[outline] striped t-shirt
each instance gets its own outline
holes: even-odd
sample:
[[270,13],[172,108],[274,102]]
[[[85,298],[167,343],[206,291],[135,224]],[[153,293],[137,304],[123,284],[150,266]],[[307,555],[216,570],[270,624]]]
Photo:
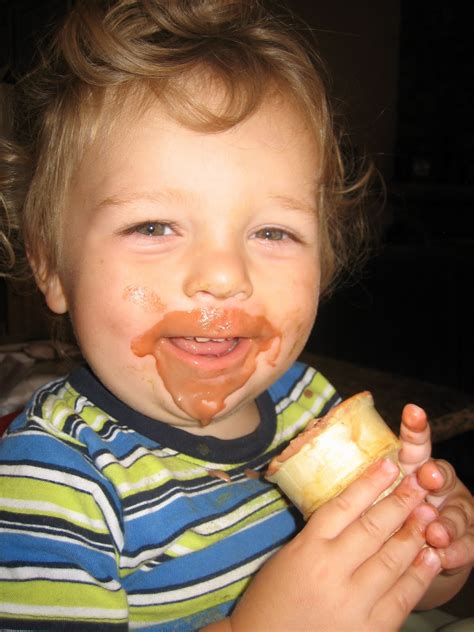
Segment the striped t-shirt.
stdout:
[[257,569],[301,527],[301,518],[274,486],[261,477],[270,459],[314,417],[322,415],[339,400],[332,386],[315,370],[298,362],[257,400],[261,421],[254,433],[237,439],[223,440],[212,437],[199,437],[134,412],[105,389],[87,368],[80,368],[69,376],[40,389],[0,443],[0,629],[43,630],[195,630],[228,615]]

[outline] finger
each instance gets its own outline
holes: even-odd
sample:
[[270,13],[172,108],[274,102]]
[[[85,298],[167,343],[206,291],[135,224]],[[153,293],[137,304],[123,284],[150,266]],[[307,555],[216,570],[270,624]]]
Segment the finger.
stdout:
[[[457,476],[454,468],[450,463],[442,459],[437,459],[426,464],[425,469],[426,467],[429,473],[431,469],[432,480],[437,482],[442,481],[441,487],[437,483],[429,494],[439,498],[446,496],[458,488],[466,489]],[[420,483],[424,486],[422,481],[419,479]]]
[[440,558],[434,550],[428,547],[422,549],[408,569],[395,584],[377,603],[372,611],[371,618],[376,625],[380,621],[380,627],[373,629],[384,629],[384,622],[391,621],[395,624],[401,624],[415,607],[425,593],[431,583],[441,569]]
[[[378,553],[374,555],[357,569],[353,576],[354,581],[365,590],[370,591],[375,600],[379,598],[388,591],[409,567],[425,543],[425,534],[427,526],[438,516],[436,509],[425,503],[421,503],[412,513],[400,530],[393,535],[384,545]],[[374,585],[373,577],[377,577],[377,581]]]
[[437,550],[441,560],[442,567],[448,574],[458,572],[461,568],[474,565],[474,530],[472,527],[465,535],[458,539],[446,548]]
[[418,483],[415,474],[405,477],[395,490],[363,514],[360,518],[349,525],[334,542],[343,557],[353,566],[357,566],[363,563],[372,555],[378,552],[391,535],[399,529],[418,505],[423,501],[427,492]]
[[474,521],[474,512],[472,499],[463,494],[448,498],[449,499],[440,511],[439,519],[432,523],[427,531],[427,540],[430,545],[435,547],[444,548],[464,535],[472,525]]
[[[434,460],[429,460],[422,465],[417,471],[417,478],[421,485],[434,494],[439,492],[444,488],[446,481],[446,476],[443,469],[440,468]],[[453,478],[456,478],[455,473]]]
[[407,404],[402,411],[402,421],[400,429],[400,437],[403,443],[402,448],[399,455],[400,461],[405,472],[410,473],[422,463],[429,459],[431,455],[431,434],[430,429],[425,411],[414,404]]
[[396,480],[399,474],[399,469],[394,462],[389,459],[385,459],[370,466],[363,474],[336,497],[324,504],[311,516],[304,530],[316,537],[331,539],[337,536],[375,502],[378,497]]

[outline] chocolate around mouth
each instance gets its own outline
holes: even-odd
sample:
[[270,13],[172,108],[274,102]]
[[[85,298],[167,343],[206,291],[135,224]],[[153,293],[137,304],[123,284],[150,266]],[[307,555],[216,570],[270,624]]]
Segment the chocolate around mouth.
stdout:
[[168,313],[146,333],[153,334],[156,338],[207,338],[217,340],[236,338],[250,338],[267,339],[275,336],[276,332],[264,316],[252,316],[240,309],[218,309],[207,310],[199,309],[188,311],[176,311]]
[[[131,350],[137,357],[154,356],[156,368],[166,389],[178,407],[193,419],[199,420],[202,426],[206,425],[224,408],[227,397],[243,386],[255,371],[257,356],[270,348],[274,340],[281,341],[281,334],[275,330],[265,316],[252,316],[240,309],[203,310],[198,309],[187,312],[169,312],[155,325],[131,341]],[[271,365],[276,360],[280,347],[279,341],[268,360]],[[173,345],[178,351],[169,354],[169,345]]]

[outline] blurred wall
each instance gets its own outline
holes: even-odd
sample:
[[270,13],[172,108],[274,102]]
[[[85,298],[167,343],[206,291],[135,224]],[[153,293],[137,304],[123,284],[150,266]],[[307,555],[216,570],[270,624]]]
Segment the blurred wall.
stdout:
[[338,108],[346,114],[348,126],[354,144],[368,150],[375,160],[386,179],[390,181],[393,175],[396,134],[400,14],[400,0],[333,0],[329,1],[315,0],[291,0],[288,5],[314,29],[321,54],[327,63],[332,81],[332,91]]

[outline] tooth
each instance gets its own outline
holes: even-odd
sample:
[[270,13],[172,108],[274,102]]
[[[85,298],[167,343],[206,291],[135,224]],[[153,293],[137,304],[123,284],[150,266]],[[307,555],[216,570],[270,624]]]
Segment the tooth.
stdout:
[[203,343],[208,342],[211,340],[210,338],[198,337],[193,338],[199,343]]

